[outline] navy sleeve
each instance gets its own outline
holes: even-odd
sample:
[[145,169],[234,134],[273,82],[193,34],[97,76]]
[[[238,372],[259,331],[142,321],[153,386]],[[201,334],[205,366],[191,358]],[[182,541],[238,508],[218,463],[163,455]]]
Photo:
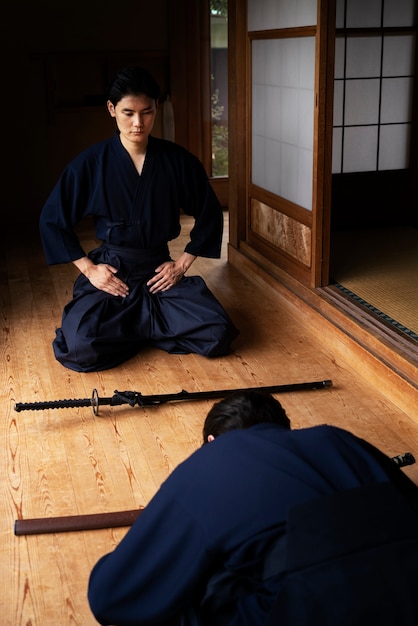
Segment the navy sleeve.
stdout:
[[190,179],[185,199],[185,203],[183,209],[186,214],[194,214],[195,218],[195,223],[190,235],[190,241],[185,248],[186,252],[198,256],[213,258],[219,258],[221,254],[221,249],[223,229],[223,213],[219,201],[212,188],[203,167],[199,162],[195,162]]
[[79,173],[70,165],[65,171],[53,189],[42,210],[39,223],[41,240],[48,265],[71,262],[86,255],[74,230],[75,225],[82,219],[87,202],[86,195],[88,185],[80,179]]
[[180,207],[186,215],[194,216],[195,222],[190,234],[190,241],[186,246],[185,251],[196,256],[215,258],[220,258],[223,230],[223,212],[219,201],[211,185],[203,165],[196,156],[179,146],[170,146],[167,151],[169,160],[173,158],[171,150],[175,151],[176,168],[179,167],[181,184]]
[[170,624],[184,608],[191,604],[208,569],[210,560],[205,534],[202,526],[193,519],[193,513],[171,496],[176,492],[173,479],[169,477],[169,491],[163,486],[142,513],[122,541],[113,552],[101,558],[91,572],[88,589],[88,598],[92,612],[100,624],[121,626],[135,625]]

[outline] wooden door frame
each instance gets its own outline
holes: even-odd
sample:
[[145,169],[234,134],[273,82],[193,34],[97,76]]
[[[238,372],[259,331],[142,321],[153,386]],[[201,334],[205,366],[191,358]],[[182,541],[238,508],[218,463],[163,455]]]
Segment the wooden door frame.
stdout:
[[[292,262],[278,251],[272,251],[261,241],[257,243],[257,251],[248,240],[248,219],[249,213],[251,113],[250,38],[247,33],[247,3],[239,0],[229,0],[229,31],[230,53],[229,80],[229,103],[231,114],[229,142],[230,155],[229,194],[230,218],[230,245],[258,259],[265,257],[282,269],[311,287],[318,287],[328,284],[330,240],[331,183],[334,43],[335,33],[335,1],[318,0],[318,23],[315,29],[316,46],[315,81],[313,192],[313,208],[312,213],[287,203],[286,210],[288,215],[305,224],[311,229],[311,267],[305,269]],[[261,201],[269,196],[274,203],[273,195],[260,190]]]
[[196,155],[202,162],[211,180],[212,186],[224,209],[228,206],[229,177],[211,178],[211,110],[210,87],[210,31],[209,0],[177,0],[167,3],[168,18],[170,73],[171,80],[170,93],[174,111],[175,123],[175,140]]
[[321,287],[329,284],[331,221],[332,163],[334,88],[335,36],[336,8],[336,0],[318,0],[318,13],[316,57],[316,79],[318,103],[316,113],[317,117],[315,127],[318,135],[314,141],[318,148],[314,152],[314,181],[316,200],[316,214],[313,220],[312,235],[312,249],[313,269],[311,287]]

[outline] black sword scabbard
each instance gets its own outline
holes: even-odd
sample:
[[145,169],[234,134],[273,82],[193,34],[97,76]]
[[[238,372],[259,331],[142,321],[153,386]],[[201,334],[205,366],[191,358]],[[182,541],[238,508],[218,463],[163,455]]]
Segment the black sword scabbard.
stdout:
[[[332,380],[324,380],[320,381],[298,383],[248,388],[226,389],[203,391],[190,392],[183,390],[180,392],[172,394],[159,394],[144,396],[137,394],[138,398],[134,403],[143,406],[149,406],[169,402],[187,401],[222,398],[231,393],[236,393],[250,391],[259,391],[271,394],[320,389],[326,388],[332,386]],[[131,392],[121,392],[121,396],[122,394]],[[120,393],[115,390],[115,394]]]

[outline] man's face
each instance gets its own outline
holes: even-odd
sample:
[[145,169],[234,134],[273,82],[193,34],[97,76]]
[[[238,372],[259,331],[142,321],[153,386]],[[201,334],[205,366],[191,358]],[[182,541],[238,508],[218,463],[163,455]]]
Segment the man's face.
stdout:
[[143,94],[138,95],[129,95],[122,98],[115,106],[109,101],[107,105],[110,115],[115,118],[116,123],[121,135],[121,139],[140,146],[142,145],[146,146],[148,141],[148,137],[154,125],[157,109],[155,100]]

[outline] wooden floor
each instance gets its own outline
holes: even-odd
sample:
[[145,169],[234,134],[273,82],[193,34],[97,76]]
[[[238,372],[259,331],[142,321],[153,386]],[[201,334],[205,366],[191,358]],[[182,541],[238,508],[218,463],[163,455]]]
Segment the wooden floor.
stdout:
[[[100,556],[113,549],[124,535],[127,528],[51,534],[14,536],[14,521],[20,519],[129,510],[146,504],[172,470],[201,444],[202,423],[212,402],[202,401],[167,404],[152,408],[102,407],[99,416],[94,416],[90,408],[15,412],[14,403],[73,398],[88,398],[96,387],[100,396],[112,396],[115,389],[140,391],[144,394],[260,386],[332,379],[333,388],[279,395],[295,428],[327,423],[345,427],[375,444],[391,456],[411,451],[418,459],[418,424],[390,403],[377,391],[367,386],[340,358],[324,349],[320,338],[311,334],[289,313],[277,294],[267,292],[226,263],[225,248],[222,260],[197,260],[192,269],[205,277],[207,283],[227,309],[241,332],[231,356],[210,360],[193,355],[173,356],[150,348],[117,369],[99,373],[81,374],[66,370],[54,360],[50,345],[64,305],[70,297],[74,271],[72,267],[46,267],[35,227],[32,232],[9,240],[4,230],[0,249],[2,338],[0,366],[1,428],[1,596],[1,626],[92,626],[96,623],[89,610],[86,598],[87,581],[91,568]],[[418,484],[418,464],[403,469]],[[85,232],[87,247],[95,245]],[[183,242],[181,237],[172,254]]]

